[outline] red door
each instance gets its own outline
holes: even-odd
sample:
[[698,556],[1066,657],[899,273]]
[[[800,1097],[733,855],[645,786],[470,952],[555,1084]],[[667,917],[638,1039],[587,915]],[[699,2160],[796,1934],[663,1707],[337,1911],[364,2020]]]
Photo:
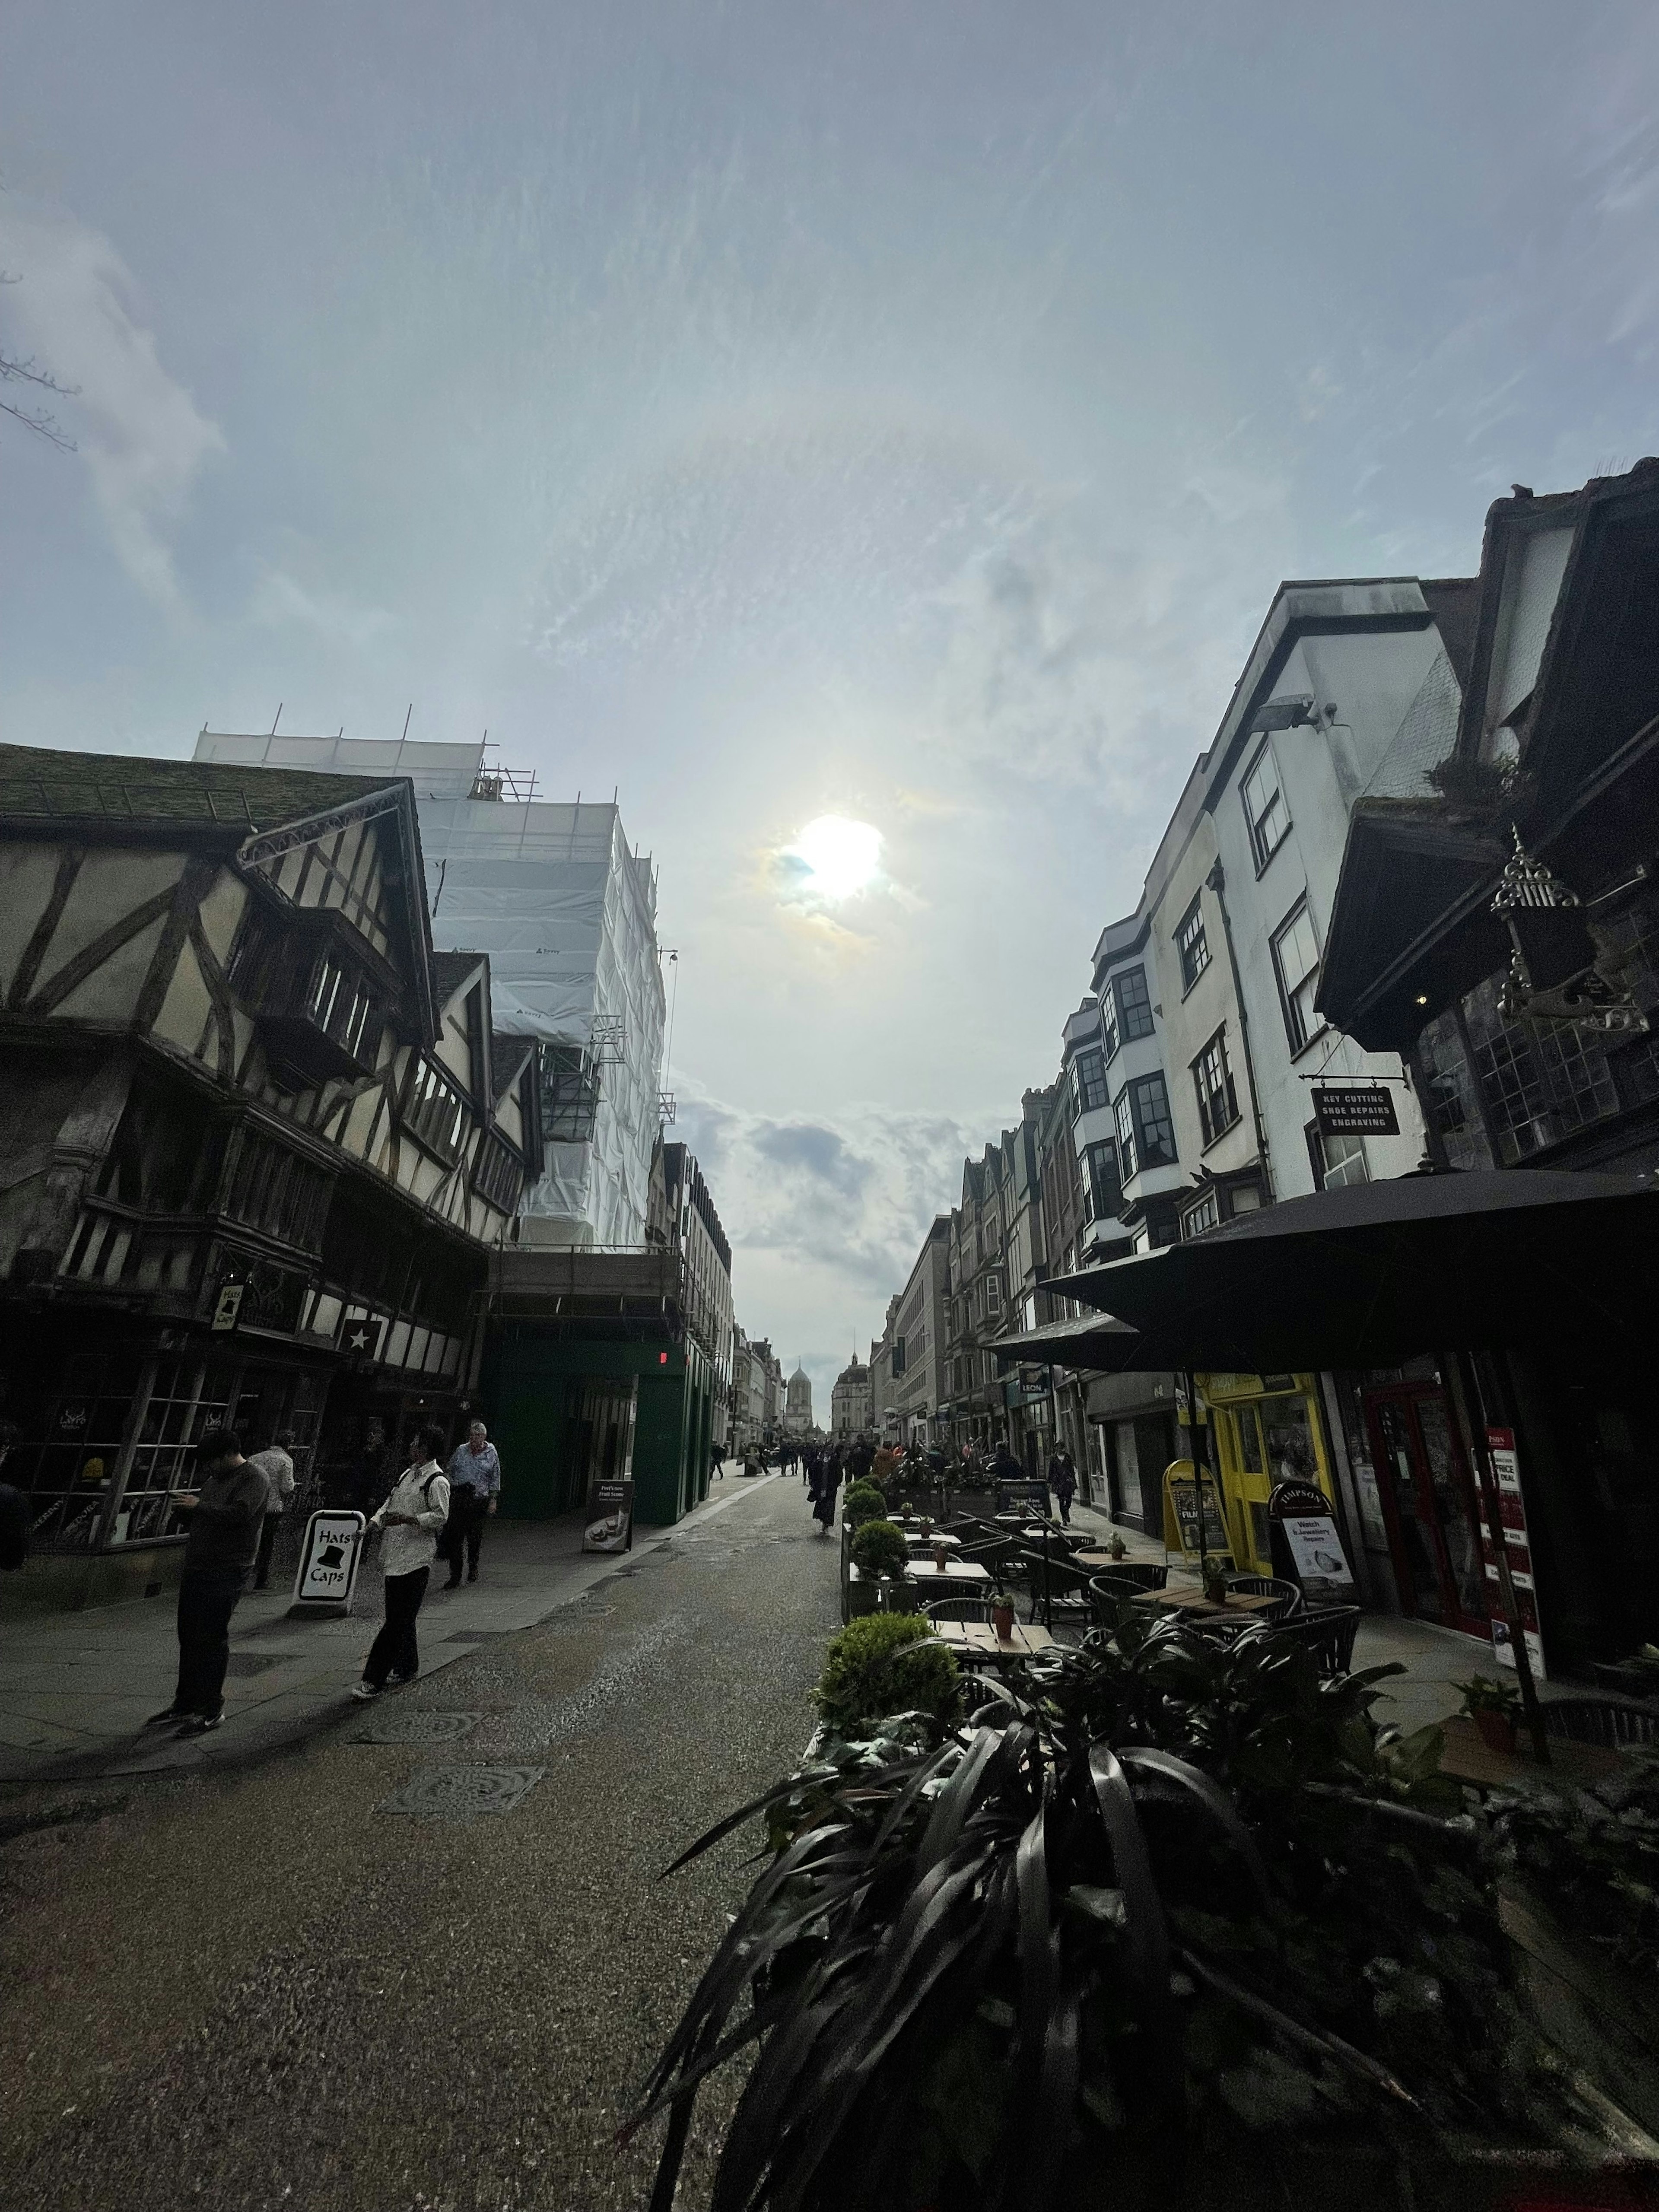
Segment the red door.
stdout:
[[1443,1391],[1433,1385],[1405,1385],[1365,1393],[1366,1409],[1402,1607],[1409,1613],[1474,1634],[1486,1635],[1488,1626],[1475,1496]]

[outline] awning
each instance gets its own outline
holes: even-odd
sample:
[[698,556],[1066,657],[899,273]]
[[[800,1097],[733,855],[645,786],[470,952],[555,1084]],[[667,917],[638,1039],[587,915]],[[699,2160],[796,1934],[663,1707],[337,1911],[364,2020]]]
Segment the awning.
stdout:
[[1659,1193],[1647,1178],[1518,1170],[1413,1176],[1291,1199],[1187,1242],[1048,1283],[1045,1288],[1097,1307],[1110,1318],[1057,1323],[996,1345],[1000,1358],[1048,1358],[1103,1372],[1190,1369],[1257,1372],[1390,1365],[1421,1352],[1576,1344],[1650,1363],[1659,1298]]

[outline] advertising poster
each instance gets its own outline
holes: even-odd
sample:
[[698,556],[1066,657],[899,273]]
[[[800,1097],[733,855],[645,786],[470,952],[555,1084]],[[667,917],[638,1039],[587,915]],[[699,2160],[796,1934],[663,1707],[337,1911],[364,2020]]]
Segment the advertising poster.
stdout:
[[350,1610],[366,1528],[365,1516],[357,1511],[321,1510],[313,1513],[308,1521],[294,1588],[294,1607],[327,1607]]
[[1328,1499],[1316,1484],[1290,1480],[1275,1486],[1269,1498],[1268,1516],[1282,1539],[1282,1553],[1274,1564],[1287,1565],[1302,1587],[1305,1598],[1315,1604],[1352,1604],[1354,1601],[1355,1587]]
[[583,1553],[619,1553],[631,1549],[635,1486],[632,1478],[599,1480],[593,1486],[588,1509],[589,1516],[583,1540]]
[[[1534,1680],[1547,1680],[1527,1521],[1514,1434],[1506,1427],[1492,1426],[1486,1431],[1488,1449],[1498,1492],[1499,1516],[1510,1574]],[[1480,1541],[1495,1658],[1512,1669],[1516,1664],[1509,1625],[1504,1615],[1500,1581],[1490,1533],[1483,1512],[1480,1526]]]

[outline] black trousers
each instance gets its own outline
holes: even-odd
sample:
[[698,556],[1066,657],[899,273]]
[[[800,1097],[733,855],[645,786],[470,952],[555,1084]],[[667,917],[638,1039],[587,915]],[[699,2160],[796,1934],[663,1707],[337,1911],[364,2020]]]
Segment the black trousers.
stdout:
[[430,1569],[423,1567],[412,1572],[385,1577],[385,1620],[368,1656],[363,1679],[378,1688],[383,1687],[390,1674],[406,1679],[419,1672],[416,1622],[428,1583]]
[[177,1618],[179,1663],[173,1710],[212,1717],[220,1712],[229,1651],[228,1626],[246,1579],[241,1568],[185,1569],[179,1586]]
[[460,1580],[464,1551],[469,1573],[477,1576],[483,1525],[488,1512],[488,1498],[470,1486],[452,1487],[448,1516],[444,1535],[443,1554],[449,1565],[449,1582],[453,1583]]
[[256,1590],[267,1588],[271,1556],[275,1540],[282,1524],[283,1516],[268,1512],[264,1517],[254,1570],[253,1586]]

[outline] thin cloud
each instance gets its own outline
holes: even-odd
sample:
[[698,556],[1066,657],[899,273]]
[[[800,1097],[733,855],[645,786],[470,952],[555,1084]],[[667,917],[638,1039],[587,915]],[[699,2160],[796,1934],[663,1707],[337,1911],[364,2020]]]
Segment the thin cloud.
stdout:
[[21,280],[7,292],[7,313],[25,344],[80,392],[71,408],[77,443],[116,555],[139,588],[171,612],[185,606],[170,542],[200,473],[210,459],[228,449],[220,428],[199,411],[190,392],[161,365],[156,336],[138,319],[133,276],[107,237],[65,215],[24,214],[7,210],[0,219],[0,260]]

